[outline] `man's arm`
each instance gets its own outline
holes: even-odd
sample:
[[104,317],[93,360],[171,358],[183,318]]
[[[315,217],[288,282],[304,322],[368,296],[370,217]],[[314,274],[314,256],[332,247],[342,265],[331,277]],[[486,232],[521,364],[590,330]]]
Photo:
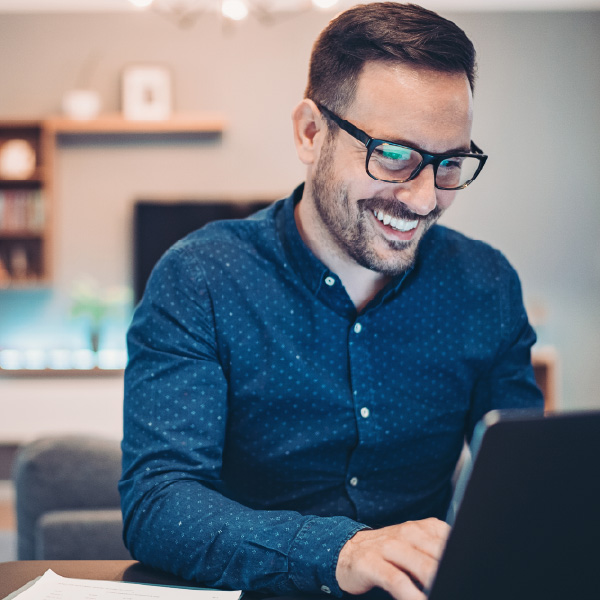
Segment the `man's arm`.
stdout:
[[499,305],[501,328],[499,345],[494,359],[487,370],[479,379],[474,388],[471,403],[471,409],[467,426],[467,439],[470,440],[476,423],[489,411],[501,409],[522,409],[543,411],[544,401],[542,394],[536,383],[531,360],[531,348],[536,340],[536,335],[528,320],[522,297],[521,285],[517,273],[499,251],[500,269],[498,279],[503,282],[503,291],[500,298]]
[[181,245],[162,260],[151,277],[145,296],[137,311],[128,335],[130,362],[126,371],[123,454],[123,475],[120,485],[124,518],[124,536],[126,544],[135,558],[153,566],[211,586],[284,594],[329,590],[336,595],[340,594],[335,575],[338,554],[345,542],[365,526],[344,517],[324,517],[304,516],[292,511],[253,510],[228,497],[221,474],[227,422],[227,381],[219,360],[210,295],[206,287],[201,266]]

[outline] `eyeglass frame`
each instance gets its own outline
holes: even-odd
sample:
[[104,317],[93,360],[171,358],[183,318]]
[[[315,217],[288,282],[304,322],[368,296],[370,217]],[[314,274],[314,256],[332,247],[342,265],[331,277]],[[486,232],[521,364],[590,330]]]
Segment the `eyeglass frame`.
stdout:
[[[436,154],[430,153],[402,144],[372,137],[348,121],[340,117],[326,107],[317,102],[314,102],[321,112],[347,133],[365,145],[367,152],[365,164],[366,173],[374,180],[390,183],[405,183],[415,179],[427,165],[432,164],[434,171],[434,184],[437,190],[457,191],[465,188],[475,180],[489,157],[471,139],[470,144],[471,152],[455,152]],[[423,159],[406,180],[387,180],[376,177],[369,172],[369,160],[375,148],[382,144],[389,144],[407,149],[418,153]],[[453,157],[470,157],[479,159],[479,165],[473,176],[466,182],[459,187],[447,188],[439,187],[436,182],[437,170],[442,161]]]

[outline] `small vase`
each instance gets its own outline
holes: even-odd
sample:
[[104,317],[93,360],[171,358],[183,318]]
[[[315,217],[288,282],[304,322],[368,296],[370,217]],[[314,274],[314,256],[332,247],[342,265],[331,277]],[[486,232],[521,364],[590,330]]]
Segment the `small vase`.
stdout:
[[98,353],[99,347],[100,333],[98,329],[92,329],[90,332],[90,343],[91,349],[94,353]]

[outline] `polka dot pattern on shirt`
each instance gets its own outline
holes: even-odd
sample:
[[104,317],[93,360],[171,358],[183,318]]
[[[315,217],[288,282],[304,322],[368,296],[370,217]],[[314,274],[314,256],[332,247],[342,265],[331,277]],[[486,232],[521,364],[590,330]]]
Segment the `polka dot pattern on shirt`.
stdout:
[[153,273],[128,335],[130,361],[126,374],[124,473],[121,485],[127,542],[135,557],[157,567],[216,586],[284,594],[300,591],[319,592],[323,586],[340,596],[334,571],[340,548],[358,530],[432,516],[443,518],[449,501],[450,479],[465,436],[469,436],[477,420],[491,408],[542,405],[529,362],[529,349],[535,338],[524,313],[518,276],[498,251],[437,225],[424,238],[414,270],[393,281],[358,315],[338,276],[326,268],[301,241],[292,212],[302,190],[247,220],[211,224],[180,242],[165,255]]

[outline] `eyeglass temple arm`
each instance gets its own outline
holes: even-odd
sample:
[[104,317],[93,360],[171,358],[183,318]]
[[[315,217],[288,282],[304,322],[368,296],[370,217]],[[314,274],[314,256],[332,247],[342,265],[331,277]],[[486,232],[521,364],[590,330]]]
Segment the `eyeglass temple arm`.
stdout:
[[351,123],[339,117],[324,106],[315,102],[322,113],[324,114],[332,120],[341,128],[360,141],[366,146],[371,142],[372,138],[363,131],[355,126]]

